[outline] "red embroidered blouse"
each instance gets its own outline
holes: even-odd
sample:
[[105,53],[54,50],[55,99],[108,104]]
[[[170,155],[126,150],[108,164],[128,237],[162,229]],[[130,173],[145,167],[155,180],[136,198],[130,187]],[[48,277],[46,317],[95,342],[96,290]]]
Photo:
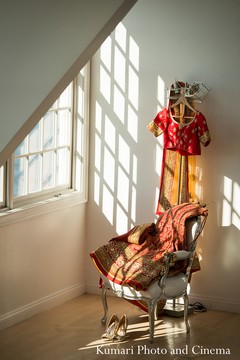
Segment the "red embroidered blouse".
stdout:
[[174,119],[169,112],[168,108],[164,108],[163,110],[159,112],[153,121],[148,125],[148,129],[156,136],[158,136],[164,132],[164,148],[171,150],[177,151],[181,155],[200,155],[201,153],[200,143],[205,147],[209,144],[211,140],[206,120],[202,113],[197,112],[194,117],[189,123],[185,124],[181,124]]

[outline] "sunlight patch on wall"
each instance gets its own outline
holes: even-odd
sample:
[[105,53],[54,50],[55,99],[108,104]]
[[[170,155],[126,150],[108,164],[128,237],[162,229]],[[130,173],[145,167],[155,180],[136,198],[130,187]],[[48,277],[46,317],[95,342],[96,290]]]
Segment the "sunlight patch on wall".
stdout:
[[130,224],[130,228],[132,228],[136,223],[136,212],[137,208],[136,210],[137,198],[137,194],[136,187],[134,186],[132,186],[131,201],[131,220],[132,220]]
[[124,52],[126,52],[127,36],[127,31],[121,21],[117,26],[115,30],[115,40],[120,47]]
[[137,199],[136,189],[137,181],[138,159],[133,150],[138,139],[138,127],[139,79],[138,75],[139,63],[139,47],[133,38],[128,34],[127,30],[121,22],[116,28],[114,33],[105,40],[100,50],[99,81],[99,95],[97,98],[95,108],[95,164],[94,187],[94,200],[110,223],[115,227],[116,231],[120,234],[127,232],[129,228],[135,225],[137,207],[136,203]]
[[105,116],[105,123],[104,136],[104,140],[107,145],[113,154],[115,154],[116,150],[116,129],[114,125],[113,125],[111,121],[108,117],[109,116]]
[[97,134],[95,134],[95,166],[98,171],[100,171],[101,167],[101,139],[99,135]]
[[100,203],[100,178],[99,176],[95,171],[94,176],[94,200],[95,202],[99,207]]
[[128,118],[127,129],[129,133],[135,141],[137,144],[138,138],[138,117],[136,113],[130,104],[129,106],[128,104]]
[[104,68],[101,65],[100,70],[100,90],[102,94],[108,103],[110,104],[111,90],[111,81],[110,77]]
[[223,189],[223,193],[224,199],[223,197],[222,218],[222,226],[228,226],[233,225],[240,230],[240,205],[239,201],[240,195],[240,188],[239,184],[228,177],[224,176]]
[[117,204],[116,211],[116,232],[119,234],[123,234],[127,232],[128,230],[128,222],[129,224],[128,218],[128,214],[121,208],[120,204]]
[[114,78],[117,84],[118,84],[122,91],[125,91],[126,75],[125,77],[126,67],[126,61],[125,57],[117,47],[115,47],[114,66]]
[[129,178],[123,170],[119,166],[118,173],[118,178],[117,193],[117,197],[120,202],[125,210],[127,211],[128,210],[129,202]]
[[113,191],[114,191],[115,185],[115,161],[114,157],[109,150],[105,147],[104,150],[103,170],[103,178],[107,184],[109,188]]
[[119,160],[121,164],[127,172],[129,175],[130,167],[130,148],[126,141],[125,141],[121,135],[119,135]]
[[133,38],[130,35],[129,42],[129,59],[132,65],[135,67],[136,71],[139,71],[139,47]]
[[111,58],[112,44],[112,40],[109,36],[102,45],[100,49],[100,57],[101,61],[109,72],[111,71],[111,64],[112,56]]
[[125,116],[125,100],[124,96],[120,90],[119,90],[117,86],[114,85],[114,99],[113,108],[115,113],[118,117],[120,121],[124,124]]
[[103,186],[102,209],[103,213],[104,214],[110,223],[112,226],[113,224],[113,218],[114,202],[114,198],[111,191],[109,190],[105,184]]
[[96,102],[95,113],[95,127],[98,133],[101,134],[102,124],[102,109],[98,102]]
[[131,66],[129,66],[128,86],[128,97],[132,105],[134,106],[135,110],[138,110],[139,91],[139,77]]
[[239,202],[240,196],[240,185],[235,182],[234,181],[233,188],[233,208],[232,221],[233,225],[235,225],[240,231],[240,200]]
[[136,155],[133,154],[132,170],[132,180],[134,184],[137,184],[137,165],[138,163]]

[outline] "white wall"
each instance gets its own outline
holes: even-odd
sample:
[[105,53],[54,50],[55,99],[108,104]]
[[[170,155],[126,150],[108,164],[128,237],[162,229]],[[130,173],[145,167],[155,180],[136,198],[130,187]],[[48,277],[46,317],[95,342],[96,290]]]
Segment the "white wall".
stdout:
[[37,313],[50,308],[69,299],[73,298],[85,292],[85,255],[86,251],[85,216],[86,204],[82,204],[33,217],[0,227],[0,291],[1,295],[0,300],[0,329],[23,320]]
[[[166,105],[166,99],[162,100],[163,91],[158,92],[158,84],[168,88],[175,79],[188,82],[199,81],[205,82],[212,90],[198,109],[206,116],[212,139],[210,146],[202,149],[202,154],[197,160],[198,167],[202,174],[201,181],[202,190],[201,202],[206,203],[209,210],[209,217],[199,245],[202,255],[202,271],[194,275],[191,287],[192,298],[202,302],[210,308],[240,312],[240,289],[237,285],[240,268],[240,244],[239,240],[240,222],[240,172],[239,161],[240,147],[239,134],[240,130],[238,90],[240,81],[239,61],[240,55],[240,44],[239,40],[240,26],[238,18],[240,3],[234,0],[212,1],[168,0],[139,0],[122,22],[126,31],[127,48],[139,50],[139,67],[137,53],[132,57],[128,50],[119,50],[113,36],[107,46],[111,46],[111,51],[105,59],[98,51],[92,62],[91,148],[90,165],[90,200],[88,206],[88,253],[111,239],[114,235],[126,232],[132,225],[155,220],[156,195],[158,191],[161,156],[158,151],[161,140],[153,137],[146,127],[156,114],[160,105]],[[88,257],[88,291],[97,293],[98,273]],[[125,61],[126,66],[125,71],[121,74],[121,64]],[[120,60],[115,67],[114,59]],[[101,70],[103,75],[100,80],[99,74]],[[133,169],[137,165],[137,172]]]

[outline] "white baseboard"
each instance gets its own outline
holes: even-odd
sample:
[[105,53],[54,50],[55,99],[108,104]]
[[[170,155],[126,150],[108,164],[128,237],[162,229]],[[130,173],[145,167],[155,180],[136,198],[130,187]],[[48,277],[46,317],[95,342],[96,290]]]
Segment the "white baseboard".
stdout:
[[219,298],[197,294],[191,294],[190,293],[189,298],[190,303],[199,302],[204,305],[207,309],[230,312],[235,313],[240,313],[240,300],[231,299],[223,298]]
[[90,294],[95,294],[99,295],[101,294],[101,290],[98,284],[94,283],[87,283],[86,286],[86,292]]
[[67,288],[61,290],[39,299],[35,301],[4,314],[0,316],[0,331],[8,327],[21,322],[33,316],[42,312],[50,309],[65,302],[85,293],[86,286],[84,282],[83,284],[76,284]]

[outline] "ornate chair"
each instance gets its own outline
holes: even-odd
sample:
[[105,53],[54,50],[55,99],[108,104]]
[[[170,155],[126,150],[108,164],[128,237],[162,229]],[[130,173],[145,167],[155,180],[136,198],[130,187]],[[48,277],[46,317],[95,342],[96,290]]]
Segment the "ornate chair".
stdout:
[[[165,274],[160,279],[156,279],[145,291],[138,291],[128,285],[120,285],[110,280],[101,273],[102,284],[102,301],[104,310],[104,314],[101,320],[102,324],[106,323],[108,310],[107,297],[107,291],[110,290],[118,296],[128,300],[144,301],[147,305],[149,318],[149,339],[152,344],[154,337],[154,329],[157,305],[159,301],[172,299],[174,301],[179,298],[184,298],[184,319],[187,333],[190,331],[190,326],[188,320],[188,311],[189,303],[187,291],[188,284],[190,280],[190,276],[197,243],[197,241],[194,241],[202,231],[202,226],[203,216],[199,215],[186,221],[186,241],[187,247],[191,251],[180,250],[170,254],[165,255],[164,259],[166,266]],[[183,260],[187,260],[187,270],[174,276],[169,276],[169,272],[171,268],[171,255],[174,254],[176,261]]]

